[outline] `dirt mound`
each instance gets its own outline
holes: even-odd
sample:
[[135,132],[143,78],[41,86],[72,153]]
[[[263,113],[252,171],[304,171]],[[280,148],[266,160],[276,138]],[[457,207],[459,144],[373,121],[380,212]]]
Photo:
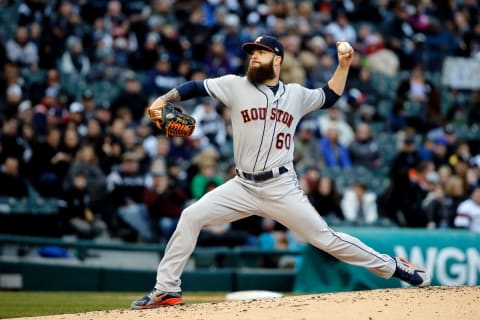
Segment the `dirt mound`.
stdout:
[[390,289],[295,296],[269,299],[194,304],[188,305],[139,311],[133,310],[118,310],[91,312],[80,314],[59,315],[46,317],[24,318],[30,320],[34,319],[77,320],[101,319],[110,320],[116,319],[126,320],[139,319],[143,320],[174,319],[203,320],[254,320],[273,319],[277,320],[356,319],[374,320],[381,319],[396,320],[417,319],[449,319],[476,320],[480,319],[480,287],[452,286],[444,287]]

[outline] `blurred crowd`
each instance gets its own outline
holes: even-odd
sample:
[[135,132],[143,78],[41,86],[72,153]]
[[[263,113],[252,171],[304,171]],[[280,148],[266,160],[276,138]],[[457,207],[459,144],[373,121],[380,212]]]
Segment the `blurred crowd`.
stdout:
[[[166,138],[145,118],[144,109],[156,97],[185,81],[203,79],[231,73],[244,74],[248,57],[241,50],[241,44],[263,34],[276,35],[284,45],[285,55],[281,77],[282,81],[317,88],[326,84],[336,66],[336,41],[346,39],[357,50],[345,93],[335,106],[325,111],[317,110],[301,122],[295,140],[295,163],[302,187],[319,213],[334,225],[370,225],[427,228],[465,228],[480,231],[474,222],[480,218],[480,150],[478,142],[480,136],[460,134],[475,132],[480,121],[480,91],[448,89],[439,82],[445,58],[453,56],[480,60],[480,7],[475,0],[451,1],[354,0],[334,1],[252,0],[243,1],[227,0],[186,1],[181,0],[93,1],[74,0],[26,1],[1,0],[0,65],[0,103],[1,121],[0,144],[0,199],[28,197],[33,191],[45,198],[59,199],[59,216],[63,232],[89,238],[117,236],[129,241],[166,241],[173,231],[183,208],[235,175],[229,109],[209,97],[183,102],[182,106],[196,118],[198,126],[191,138]],[[199,245],[258,245],[264,247],[288,247],[300,241],[276,223],[255,216],[231,224],[205,229],[200,236]]]

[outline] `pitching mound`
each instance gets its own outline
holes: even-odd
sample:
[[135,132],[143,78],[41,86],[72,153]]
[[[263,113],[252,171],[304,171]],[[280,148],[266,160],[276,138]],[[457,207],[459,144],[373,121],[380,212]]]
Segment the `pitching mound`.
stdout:
[[64,315],[30,318],[24,319],[88,320],[86,319],[126,320],[139,319],[143,320],[174,319],[203,320],[254,320],[273,319],[277,320],[356,319],[374,320],[381,319],[393,320],[398,319],[404,320],[409,319],[449,319],[476,320],[480,319],[480,287],[432,287],[423,289],[414,288],[402,289],[387,289],[367,291],[296,296],[255,300],[196,304],[156,309],[136,311],[132,310],[119,310],[92,312],[81,314]]

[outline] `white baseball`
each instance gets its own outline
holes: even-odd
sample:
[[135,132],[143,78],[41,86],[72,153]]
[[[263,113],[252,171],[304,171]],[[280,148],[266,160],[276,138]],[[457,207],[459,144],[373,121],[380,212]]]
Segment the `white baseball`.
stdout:
[[346,54],[352,51],[353,49],[349,43],[344,41],[343,41],[338,45],[338,49],[337,47],[338,52],[342,54]]

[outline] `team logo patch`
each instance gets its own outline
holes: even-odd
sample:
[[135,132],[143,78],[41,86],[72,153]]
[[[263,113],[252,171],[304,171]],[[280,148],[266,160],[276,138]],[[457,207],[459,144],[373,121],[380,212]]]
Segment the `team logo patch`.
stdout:
[[261,42],[263,38],[264,37],[260,36],[256,38],[255,42]]

